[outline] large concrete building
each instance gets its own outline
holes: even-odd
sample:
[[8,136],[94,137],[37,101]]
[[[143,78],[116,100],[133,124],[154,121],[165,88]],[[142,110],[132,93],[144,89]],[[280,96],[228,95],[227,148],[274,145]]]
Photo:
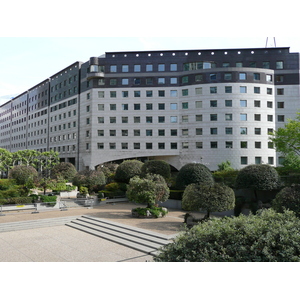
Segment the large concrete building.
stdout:
[[144,160],[150,159],[165,160],[178,169],[190,162],[197,162],[205,164],[212,170],[216,170],[218,164],[227,160],[231,161],[233,167],[239,169],[249,164],[269,164],[275,166],[280,164],[282,158],[274,150],[268,134],[284,124],[290,118],[294,118],[300,106],[299,83],[299,53],[290,53],[289,48],[255,48],[253,49],[236,49],[160,51],[110,52],[98,57],[92,57],[87,63],[76,62],[6,103],[0,107],[0,147],[13,152],[23,149],[33,149],[41,151],[55,150],[59,152],[61,160],[71,162],[80,170],[87,168],[91,169],[106,162],[137,158]]

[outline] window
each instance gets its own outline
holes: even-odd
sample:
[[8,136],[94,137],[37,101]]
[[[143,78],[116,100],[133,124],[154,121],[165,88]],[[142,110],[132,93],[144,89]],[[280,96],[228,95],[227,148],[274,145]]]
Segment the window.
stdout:
[[170,105],[170,109],[173,110],[177,110],[177,103],[171,103]]
[[121,143],[121,147],[124,151],[124,149],[128,149],[128,143]]
[[104,91],[99,91],[98,94],[98,98],[104,98],[105,95]]
[[177,64],[171,64],[170,67],[170,71],[177,71]]
[[177,143],[170,143],[170,148],[173,150],[177,149]]
[[268,157],[268,164],[273,165],[274,163],[274,157]]
[[240,93],[247,93],[247,87],[245,86],[240,86]]
[[260,107],[260,103],[262,103],[258,100],[254,100],[254,107]]
[[211,100],[210,103],[210,107],[217,107],[217,100]]
[[203,142],[196,142],[196,149],[202,149],[203,147]]
[[146,110],[152,110],[153,108],[153,104],[151,103],[146,103]]
[[110,136],[116,136],[116,130],[110,130]]
[[226,135],[231,134],[229,135],[233,134],[233,128],[231,127],[226,127],[225,129],[225,133]]
[[247,107],[247,100],[240,100],[240,107]]
[[228,121],[232,121],[233,119],[233,115],[231,114],[225,114],[225,120]]
[[146,85],[153,85],[153,78],[146,78]]
[[158,84],[165,84],[165,78],[158,78]]
[[151,89],[150,91],[146,91],[146,97],[153,97],[153,92]]
[[110,79],[110,85],[113,86],[113,85],[117,85],[117,79]]
[[253,74],[254,80],[260,80],[260,74],[259,73],[255,73]]
[[153,119],[152,121],[152,116],[146,116],[146,123],[152,123]]
[[97,143],[97,149],[100,149],[98,150],[103,149],[104,149],[104,143]]
[[201,74],[199,74],[195,76],[195,81],[198,82],[204,81],[203,80],[203,75]]
[[261,128],[254,128],[254,134],[257,135],[261,135]]
[[98,121],[99,125],[100,123],[104,123],[104,117],[98,117]]
[[98,136],[102,137],[103,135],[104,137],[104,130],[98,130]]
[[163,129],[159,129],[158,132],[158,136],[165,136],[165,130]]
[[165,103],[158,103],[158,109],[161,110],[165,110]]
[[116,110],[116,104],[110,104],[110,110]]
[[128,130],[122,130],[122,136],[128,136]]
[[240,144],[240,148],[244,149],[248,148],[248,146],[247,141],[241,141]]
[[188,109],[189,107],[188,102],[183,102],[182,105],[182,109]]
[[210,80],[213,81],[217,79],[217,75],[214,73],[212,74],[210,74]]
[[196,101],[195,104],[195,108],[199,108],[198,109],[202,108],[202,101]]
[[255,148],[260,149],[261,147],[261,142],[255,142]]
[[104,104],[98,104],[98,111],[104,111]]
[[109,143],[109,146],[111,150],[116,149],[116,143]]
[[272,95],[272,88],[267,88],[267,93],[268,95]]
[[122,110],[128,110],[128,104],[122,104]]
[[276,64],[276,69],[283,69],[284,68],[284,64],[283,61],[277,61]]
[[217,121],[218,117],[217,119],[217,114],[210,114],[210,121]]
[[110,68],[110,72],[117,72],[117,66],[115,65],[111,65]]
[[226,141],[225,144],[225,148],[233,148],[233,142],[231,141]]
[[129,66],[127,65],[122,65],[122,72],[129,72]]
[[134,72],[141,72],[141,65],[134,65]]
[[267,107],[269,108],[273,108],[273,102],[269,101],[267,101]]
[[225,93],[232,93],[232,86],[225,86]]
[[176,77],[174,78],[175,77],[171,78],[170,79],[170,83],[173,84],[177,84],[178,81]]
[[255,157],[255,164],[261,164],[262,162],[262,158],[260,157]]
[[177,123],[177,116],[171,116],[170,118],[170,122],[173,123]]
[[232,100],[225,100],[225,107],[232,107]]
[[182,122],[188,122],[188,117],[189,116],[186,115],[182,116]]
[[277,91],[277,95],[284,95],[284,88],[278,88]]
[[210,131],[211,135],[217,135],[218,133],[218,129],[216,128],[210,128]]
[[139,91],[134,91],[134,97],[140,97],[141,96],[141,92]]
[[189,130],[187,129],[182,129],[182,136],[188,136]]
[[134,132],[134,136],[140,136],[140,130],[139,129],[135,129]]
[[202,115],[197,115],[195,116],[196,122],[202,122],[203,118]]
[[241,165],[247,165],[248,163],[248,157],[241,157]]
[[284,122],[285,120],[285,116],[283,115],[278,115],[278,122]]
[[134,84],[136,85],[140,85],[141,83],[141,79],[139,78],[134,78]]
[[152,149],[152,143],[146,143],[146,149]]
[[212,141],[211,143],[210,141],[211,148],[214,149],[218,148],[218,142],[214,141]]
[[210,87],[210,93],[213,94],[217,93],[217,87]]
[[134,116],[134,123],[140,123],[140,117],[138,116]]
[[134,104],[134,110],[140,110],[140,104],[138,103],[139,104]]
[[170,131],[170,135],[173,136],[177,136],[177,129],[171,129]]
[[161,97],[165,97],[165,91],[164,90],[160,90],[159,92],[158,90],[158,96]]
[[165,123],[165,116],[158,116],[158,123]]
[[278,82],[283,82],[284,80],[284,75],[276,75],[275,79],[277,83]]
[[146,130],[146,136],[152,136],[153,134],[152,130],[148,129],[150,130]]
[[128,85],[129,83],[129,79],[127,79],[123,78],[122,81],[122,85]]
[[159,64],[158,67],[158,71],[161,71],[159,72],[164,71],[165,71],[165,64]]
[[256,94],[260,94],[260,87],[254,87],[254,93]]
[[158,143],[158,149],[162,149],[160,150],[165,149],[165,143]]
[[183,91],[182,89],[182,96],[188,96],[189,92],[188,94],[188,89],[184,89]]
[[273,122],[273,115],[267,115],[267,121],[269,122]]
[[232,73],[225,73],[224,76],[224,80],[232,80]]
[[170,96],[173,97],[177,97],[178,95],[178,94],[177,90],[171,90],[170,92]]
[[254,114],[254,120],[257,121],[261,121],[261,114]]
[[266,69],[270,69],[270,62],[269,61],[265,61],[264,63],[263,61],[263,68]]
[[187,142],[182,142],[182,149],[188,149],[189,147],[189,143]]
[[239,80],[246,80],[246,73],[239,73]]
[[284,102],[278,102],[277,105],[277,107],[282,109],[283,107],[284,109]]
[[134,149],[140,149],[140,143],[134,143]]
[[196,135],[202,135],[203,133],[203,129],[201,128],[196,128]]
[[268,82],[272,82],[272,75],[268,75],[267,73],[266,78],[267,83]]
[[[116,123],[116,117],[110,117],[110,123]],[[98,117],[98,119],[99,119],[99,118]]]
[[153,70],[153,65],[151,64],[147,64],[146,67],[146,71],[148,72],[152,72]]
[[247,135],[247,128],[245,127],[241,127],[240,130],[240,134],[245,135]]

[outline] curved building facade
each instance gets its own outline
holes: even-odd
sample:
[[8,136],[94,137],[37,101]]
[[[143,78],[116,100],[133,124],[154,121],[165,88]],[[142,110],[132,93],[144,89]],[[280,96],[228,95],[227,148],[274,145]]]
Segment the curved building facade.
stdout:
[[106,162],[137,158],[144,160],[151,159],[165,160],[178,169],[187,163],[198,162],[205,164],[212,170],[216,170],[221,162],[229,160],[234,168],[239,169],[249,164],[268,164],[276,166],[281,163],[281,157],[275,151],[269,140],[269,133],[284,125],[288,118],[294,118],[299,107],[299,53],[290,53],[289,48],[261,48],[257,49],[232,49],[176,51],[111,52],[83,63],[77,62],[54,75],[47,80],[7,103],[1,107],[0,121],[1,131],[0,147],[15,151],[26,148],[43,151],[52,149],[60,152],[61,160],[73,162],[79,170],[95,167]]

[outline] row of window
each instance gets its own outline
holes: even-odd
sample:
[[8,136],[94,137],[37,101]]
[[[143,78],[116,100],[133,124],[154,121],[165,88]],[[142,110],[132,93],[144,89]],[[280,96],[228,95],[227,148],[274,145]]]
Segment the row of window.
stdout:
[[[116,65],[110,65],[109,69],[110,73],[123,72],[121,73],[134,72],[159,72],[172,71],[170,72],[178,71],[178,63],[163,64],[165,63],[153,64],[149,63],[144,65],[138,64],[129,65],[127,64],[123,64],[118,66]],[[271,65],[270,61],[266,61],[259,63],[255,61],[251,61],[246,63],[240,61],[233,64],[227,62],[223,62],[222,65],[223,68],[234,67],[240,68],[247,67],[252,68],[256,68],[260,67],[266,69],[270,69]],[[217,68],[218,67],[217,63],[210,61],[199,61],[197,62],[183,63],[183,71],[189,71],[207,69]],[[91,65],[89,71],[92,72],[105,72],[104,66]],[[275,69],[279,70],[284,68],[284,63],[281,59],[280,61],[276,61],[275,65]]]
[[[170,90],[167,96],[165,90],[158,90],[156,96],[152,90],[146,90],[143,96],[142,92],[138,90],[133,90],[131,97],[137,98],[141,97],[145,97],[150,98],[155,96],[159,97],[167,97],[165,96],[174,97],[178,97],[179,95],[178,90]],[[239,92],[243,94],[248,93],[249,90],[247,86],[239,86]],[[230,94],[234,91],[232,86],[225,86],[223,91],[227,94]],[[218,87],[209,87],[209,94],[218,94]],[[189,96],[190,94],[189,89],[182,89],[180,96]],[[195,89],[195,95],[203,95],[203,88],[201,87]],[[253,87],[253,94],[262,94],[260,87]],[[276,95],[284,95],[284,88],[276,88]],[[117,91],[109,91],[109,98],[117,98]],[[129,98],[129,91],[121,91],[122,98]],[[273,95],[273,88],[266,88],[266,95]],[[98,91],[98,98],[105,98],[105,91]],[[87,93],[86,98],[87,100],[91,99],[91,93]]]

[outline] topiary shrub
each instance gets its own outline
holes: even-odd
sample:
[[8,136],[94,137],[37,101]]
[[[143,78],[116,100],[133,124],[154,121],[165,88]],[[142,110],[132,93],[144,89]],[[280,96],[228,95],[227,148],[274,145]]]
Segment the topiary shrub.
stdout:
[[136,176],[131,179],[127,189],[126,195],[129,200],[138,203],[145,203],[149,207],[155,206],[159,202],[164,202],[168,199],[169,195],[169,189],[164,179],[161,175],[149,174],[142,178]]
[[115,181],[119,182],[128,183],[132,177],[137,176],[141,175],[143,163],[141,161],[135,160],[126,160],[128,161],[124,161],[117,167],[115,175]]
[[51,171],[51,177],[54,179],[61,179],[61,178],[69,182],[71,182],[75,175],[76,175],[77,171],[74,165],[68,162],[61,162],[53,167]]
[[276,196],[276,197],[272,202],[272,208],[276,211],[280,213],[282,213],[287,209],[292,211],[297,215],[295,216],[300,217],[300,184],[295,184],[297,185],[293,185],[290,187],[286,187],[279,192]]
[[176,181],[176,186],[178,190],[183,189],[190,184],[194,183],[198,184],[203,183],[213,183],[214,181],[212,174],[208,168],[205,165],[197,163],[189,163],[181,168],[177,176]]
[[103,172],[95,170],[86,170],[78,172],[74,177],[72,181],[73,185],[80,187],[86,187],[90,193],[93,192],[97,192],[102,189],[106,182],[105,176],[104,176]]
[[182,210],[194,211],[205,210],[207,211],[206,218],[209,218],[211,212],[220,212],[229,210],[234,208],[235,204],[235,195],[233,190],[227,186],[220,184],[217,183],[213,184],[192,184],[186,187],[183,195],[182,204]]
[[270,209],[260,211],[255,215],[246,216],[242,215],[234,218],[216,218],[195,226],[191,229],[187,230],[176,237],[174,242],[164,246],[158,256],[153,259],[157,262],[263,262],[300,262],[300,221],[292,211],[286,211],[281,214]]
[[157,174],[162,176],[166,180],[170,178],[171,174],[171,170],[170,166],[167,162],[163,161],[154,160],[150,160],[150,161],[145,162],[142,167],[142,175],[144,176],[147,174]]

